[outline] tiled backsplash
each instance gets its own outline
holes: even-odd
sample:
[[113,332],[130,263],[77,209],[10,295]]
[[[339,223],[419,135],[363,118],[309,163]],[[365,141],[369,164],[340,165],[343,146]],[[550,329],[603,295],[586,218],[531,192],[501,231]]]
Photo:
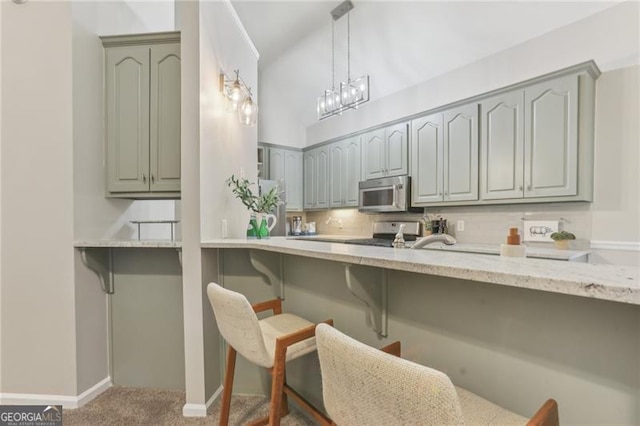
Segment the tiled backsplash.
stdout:
[[[560,228],[575,233],[577,239],[573,244],[574,248],[587,248],[591,237],[591,214],[588,203],[552,203],[536,205],[504,205],[428,208],[424,210],[430,220],[440,216],[447,219],[449,231],[459,242],[499,244],[505,242],[509,227],[516,227],[523,231],[523,220],[560,220]],[[315,220],[318,233],[323,234],[352,235],[371,236],[373,221],[421,220],[422,214],[363,214],[354,209],[337,209],[324,211],[306,212],[306,222]],[[458,220],[464,221],[464,231],[455,231]],[[547,246],[551,243],[528,243]]]

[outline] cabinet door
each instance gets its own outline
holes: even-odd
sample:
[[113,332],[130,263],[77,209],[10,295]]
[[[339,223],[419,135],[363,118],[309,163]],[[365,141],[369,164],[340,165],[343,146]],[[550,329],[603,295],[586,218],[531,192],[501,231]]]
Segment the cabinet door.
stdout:
[[362,180],[365,180],[379,178],[384,176],[386,148],[385,147],[385,133],[383,128],[366,134],[362,136]]
[[444,190],[444,201],[478,200],[478,104],[471,104],[449,110],[444,112]]
[[417,205],[433,202],[443,201],[443,113],[437,113],[412,121],[411,155],[412,161],[412,204]]
[[395,176],[406,175],[408,172],[408,123],[404,123],[392,126],[385,129],[385,157],[384,176]]
[[361,175],[361,160],[360,137],[354,137],[344,141],[344,177],[344,206],[357,207],[359,203],[359,183]]
[[107,119],[106,127],[107,173],[107,191],[112,192],[147,192],[149,188],[149,68],[150,55],[149,47],[127,46],[106,49],[106,61],[105,80]]
[[330,181],[329,186],[329,207],[342,207],[344,202],[345,172],[345,154],[342,140],[329,145],[329,174],[328,176]]
[[328,146],[324,146],[317,149],[316,158],[317,171],[316,172],[316,207],[321,208],[329,208],[329,202],[329,150]]
[[577,148],[578,104],[578,75],[571,75],[545,82],[525,89],[525,197],[571,196],[577,194],[577,162],[578,152]]
[[523,140],[524,130],[524,93],[521,89],[482,101],[481,106],[481,152],[480,173],[481,199],[499,199],[522,198],[524,194],[523,188],[524,170],[524,144]]
[[269,167],[269,174],[267,179],[272,180],[284,180],[287,184],[285,176],[286,171],[285,162],[285,150],[277,148],[269,148],[268,152],[270,169]]
[[303,153],[303,162],[304,178],[303,182],[304,188],[304,208],[307,209],[316,207],[317,191],[316,180],[317,176],[316,165],[316,150],[311,150]]
[[151,191],[180,191],[181,163],[181,109],[180,105],[181,93],[181,76],[180,43],[151,46],[150,84],[150,149],[149,153],[150,165]]
[[302,152],[285,150],[285,173],[284,178],[286,186],[287,206],[287,211],[300,211],[303,209],[302,196],[302,182],[303,178],[302,173],[302,167],[303,161],[302,156]]

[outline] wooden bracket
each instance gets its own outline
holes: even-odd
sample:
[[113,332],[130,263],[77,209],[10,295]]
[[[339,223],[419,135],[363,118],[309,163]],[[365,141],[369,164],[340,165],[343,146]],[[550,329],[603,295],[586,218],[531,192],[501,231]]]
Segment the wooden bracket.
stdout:
[[345,264],[345,274],[347,287],[351,293],[365,305],[367,309],[365,318],[367,326],[373,329],[379,337],[387,337],[388,284],[388,276],[389,272],[386,268],[381,270],[381,282],[366,280],[359,280],[354,272],[354,265],[350,264]]
[[276,262],[272,253],[260,250],[249,250],[250,261],[255,270],[261,274],[272,288],[274,295],[284,301],[284,258],[282,254],[279,254]]

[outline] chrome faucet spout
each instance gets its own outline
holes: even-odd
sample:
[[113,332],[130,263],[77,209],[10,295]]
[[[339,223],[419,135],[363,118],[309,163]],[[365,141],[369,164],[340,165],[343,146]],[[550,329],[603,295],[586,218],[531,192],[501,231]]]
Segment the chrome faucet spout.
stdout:
[[428,244],[436,242],[443,242],[448,245],[453,245],[457,243],[456,239],[450,235],[446,234],[433,234],[428,236],[427,236],[415,241],[415,242],[411,247],[411,249],[419,249],[423,247]]

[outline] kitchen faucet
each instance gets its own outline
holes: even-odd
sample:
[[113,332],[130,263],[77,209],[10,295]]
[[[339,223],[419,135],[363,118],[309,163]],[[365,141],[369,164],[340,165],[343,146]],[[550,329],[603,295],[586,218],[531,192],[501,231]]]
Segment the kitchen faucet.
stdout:
[[443,242],[448,245],[453,245],[457,243],[456,239],[450,235],[446,234],[432,234],[415,241],[415,242],[411,247],[411,249],[419,249],[423,247],[428,244],[436,242]]

